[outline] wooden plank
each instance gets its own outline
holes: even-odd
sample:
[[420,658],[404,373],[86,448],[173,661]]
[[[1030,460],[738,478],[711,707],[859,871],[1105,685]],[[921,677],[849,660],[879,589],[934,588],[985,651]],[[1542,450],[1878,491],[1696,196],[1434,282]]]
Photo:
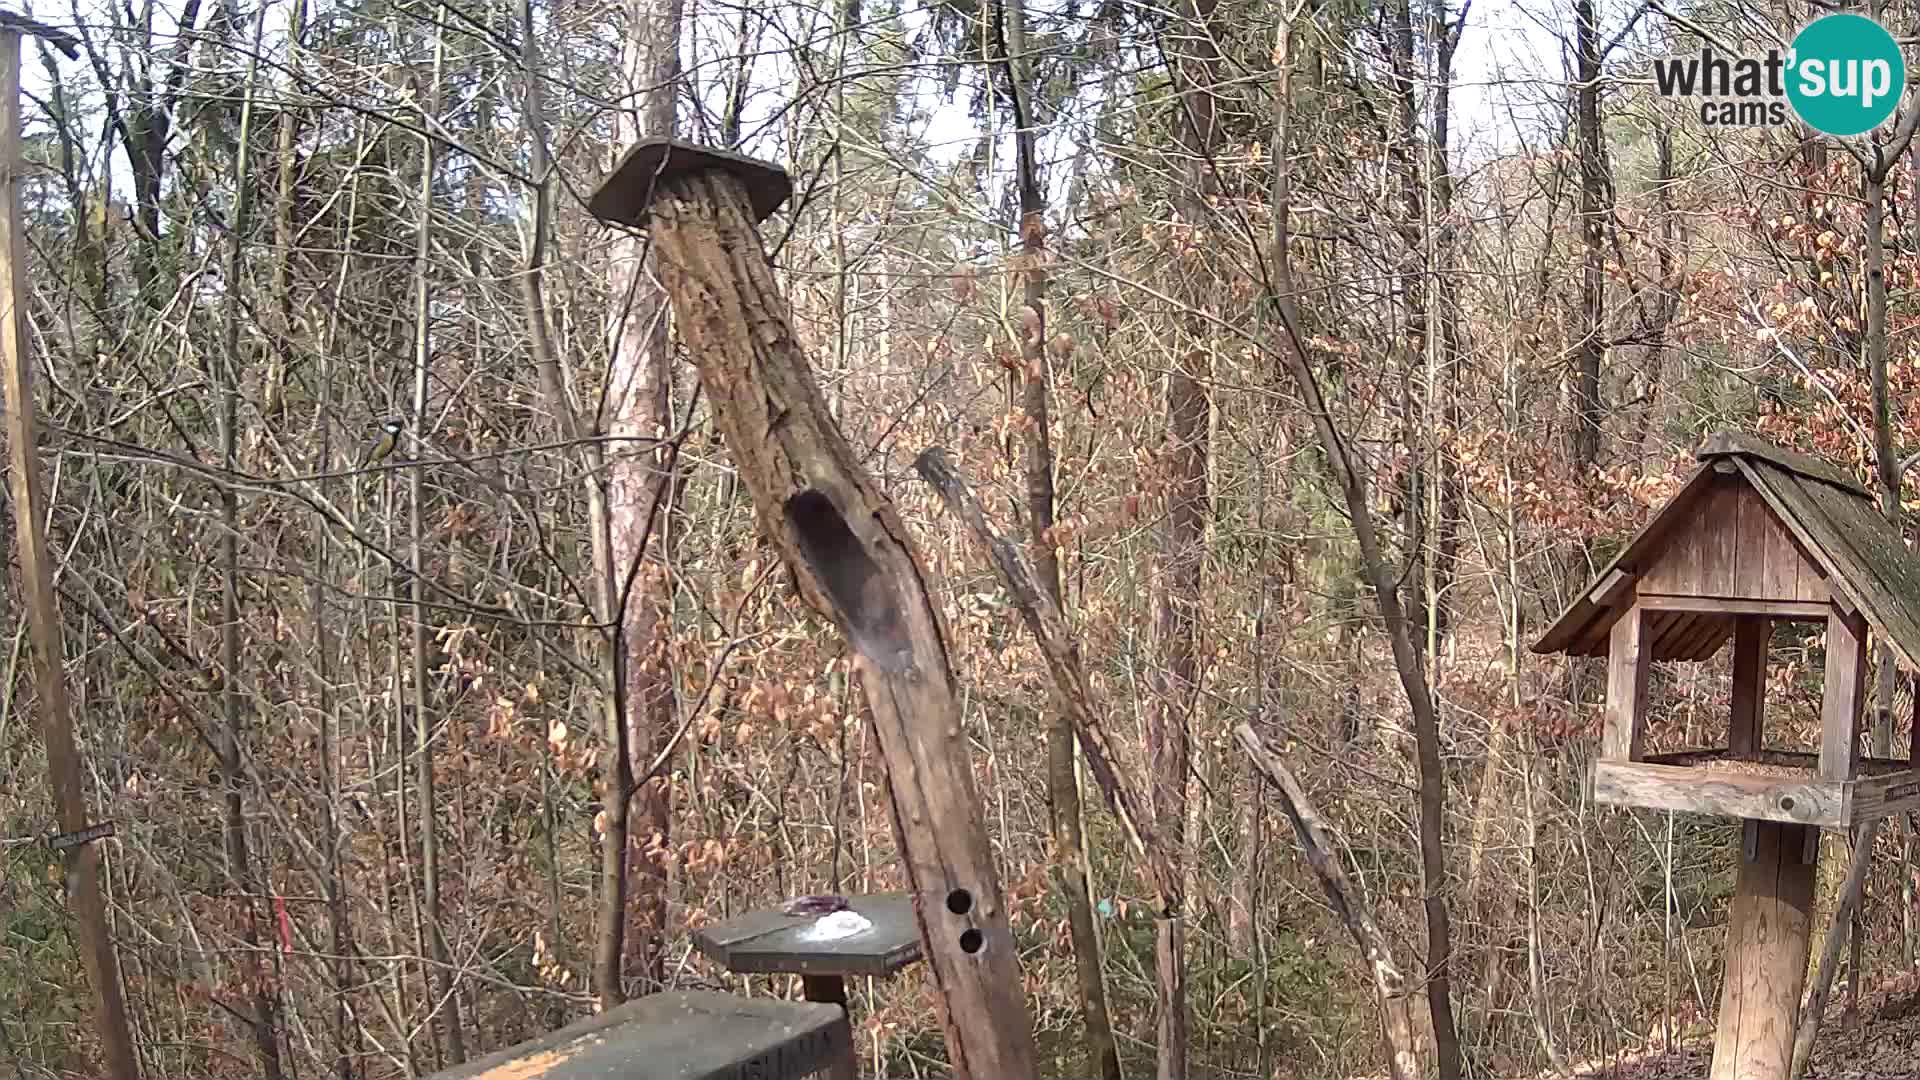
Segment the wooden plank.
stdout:
[[1705,661],[1711,659],[1730,639],[1734,632],[1734,623],[1732,619],[1721,619],[1713,623],[1709,634],[1703,637],[1690,658],[1696,661]]
[[1877,818],[1920,810],[1920,767],[1902,772],[1866,778],[1854,783],[1849,816],[1853,825],[1862,825]]
[[1687,595],[1698,595],[1702,593],[1700,574],[1703,557],[1703,528],[1711,507],[1712,491],[1711,487],[1702,493],[1684,523],[1670,539],[1661,560],[1664,571],[1658,591]]
[[1666,612],[1662,613],[1643,613],[1645,624],[1643,631],[1642,647],[1649,660],[1669,659],[1677,655],[1674,651],[1674,645],[1695,628],[1697,616],[1687,612]]
[[1728,748],[1731,754],[1754,754],[1762,748],[1762,742],[1767,650],[1772,628],[1772,620],[1762,615],[1741,615],[1736,618],[1732,679],[1731,721]]
[[1698,526],[1701,538],[1701,563],[1699,573],[1700,595],[1724,597],[1734,596],[1735,566],[1739,556],[1739,542],[1736,485],[1744,486],[1744,482],[1736,476],[1721,479],[1705,502],[1703,515]]
[[1864,701],[1864,678],[1867,666],[1864,620],[1835,611],[1828,619],[1826,638],[1826,659],[1822,701],[1822,720],[1819,774],[1823,780],[1847,780],[1853,776],[1856,728]]
[[1788,1074],[1799,1004],[1809,953],[1815,866],[1800,859],[1810,829],[1765,821],[1756,825],[1753,857],[1742,862],[1729,917],[1725,980],[1710,1080],[1785,1080]]
[[1707,765],[1680,766],[1601,759],[1594,766],[1594,798],[1612,805],[1644,807],[1716,816],[1837,827],[1845,826],[1847,788],[1845,782],[1790,779],[1742,773]]
[[1711,656],[1719,643],[1725,640],[1732,630],[1733,618],[1729,616],[1696,615],[1694,624],[1680,642],[1675,654],[1676,658],[1690,660],[1704,660]]
[[615,1076],[631,1080],[736,1080],[740,1077],[799,1078],[854,1062],[850,1027],[845,1011],[837,1005],[742,997],[710,992],[675,992],[649,995],[459,1067],[435,1075],[432,1080],[582,1080]]
[[1780,600],[1673,595],[1641,593],[1636,598],[1641,607],[1654,611],[1677,611],[1737,615],[1763,615],[1775,618],[1805,621],[1823,620],[1830,614],[1831,606],[1825,602],[1816,603],[1794,600]]
[[1769,578],[1769,563],[1773,542],[1770,513],[1743,477],[1733,487],[1734,516],[1740,537],[1740,548],[1734,588],[1730,591],[1732,595],[1750,599],[1796,599],[1790,577],[1783,592]]
[[1647,618],[1637,605],[1615,622],[1611,634],[1608,669],[1608,682],[1601,757],[1615,760],[1638,760],[1642,749],[1649,653],[1642,647]]
[[1711,435],[1696,453],[1696,460],[1705,461],[1723,455],[1745,455],[1758,458],[1792,472],[1827,482],[1865,498],[1872,497],[1860,481],[1825,461],[1794,451],[1783,449],[1755,436],[1737,432],[1723,431]]
[[1588,593],[1588,602],[1598,607],[1609,608],[1627,599],[1632,595],[1636,580],[1634,575],[1618,569],[1614,569],[1608,572]]
[[1913,706],[1910,716],[1910,732],[1908,760],[1911,767],[1920,769],[1920,674],[1909,675],[1910,700]]
[[1606,657],[1609,644],[1611,627],[1619,615],[1610,611],[1604,615],[1596,618],[1582,627],[1580,636],[1567,647],[1566,651],[1571,655],[1598,657]]
[[[1806,771],[1806,779],[1817,779],[1818,754],[1809,752],[1764,749],[1747,756],[1736,757],[1730,748],[1706,748],[1643,755],[1641,762],[1650,764],[1689,765],[1711,764],[1728,759]],[[1856,772],[1862,776],[1885,776],[1906,772],[1910,769],[1905,759],[1863,757],[1856,762]]]
[[[1825,550],[1807,529],[1790,510],[1783,495],[1773,489],[1771,481],[1760,471],[1740,461],[1740,469],[1786,529],[1805,558],[1798,571],[1799,588],[1804,592],[1806,575],[1818,569],[1829,592],[1830,601],[1844,605],[1851,605],[1853,601],[1848,595],[1848,583],[1835,582],[1824,573],[1825,568],[1814,554],[1815,550]],[[1851,551],[1840,556],[1852,560]],[[1836,553],[1828,552],[1829,557],[1834,557]]]

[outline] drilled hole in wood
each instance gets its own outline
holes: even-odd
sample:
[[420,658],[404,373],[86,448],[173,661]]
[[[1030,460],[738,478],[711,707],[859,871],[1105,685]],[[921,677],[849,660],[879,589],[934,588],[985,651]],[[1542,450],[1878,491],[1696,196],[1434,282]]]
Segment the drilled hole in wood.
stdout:
[[972,897],[968,890],[961,888],[952,890],[947,897],[946,903],[949,911],[957,915],[966,915],[972,908]]
[[1792,811],[1795,805],[1795,800],[1790,796],[1782,796],[1779,801],[1780,808],[1784,811]]
[[970,955],[978,953],[984,947],[984,935],[976,928],[969,928],[960,935],[959,943],[962,951]]
[[844,620],[853,647],[876,666],[887,672],[901,672],[911,667],[911,645],[896,592],[834,504],[824,493],[809,488],[788,498],[783,509],[800,543],[801,553]]

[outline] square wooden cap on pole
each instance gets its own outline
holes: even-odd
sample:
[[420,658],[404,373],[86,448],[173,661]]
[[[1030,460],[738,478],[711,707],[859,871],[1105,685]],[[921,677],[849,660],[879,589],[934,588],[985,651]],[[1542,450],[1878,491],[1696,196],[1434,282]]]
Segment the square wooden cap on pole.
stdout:
[[793,185],[785,168],[734,152],[709,148],[670,138],[653,138],[634,144],[588,200],[588,210],[599,220],[641,228],[647,224],[650,206],[663,179],[716,169],[735,178],[745,187],[756,225],[764,221],[790,197]]

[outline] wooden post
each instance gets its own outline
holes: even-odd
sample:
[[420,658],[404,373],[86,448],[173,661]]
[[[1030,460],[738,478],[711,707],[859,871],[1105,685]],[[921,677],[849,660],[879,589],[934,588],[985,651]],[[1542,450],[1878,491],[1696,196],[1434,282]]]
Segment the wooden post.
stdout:
[[1786,1080],[1790,1069],[1800,996],[1807,965],[1816,865],[1803,857],[1812,827],[1751,820],[1747,824],[1756,837],[1753,858],[1743,858],[1730,915],[1726,952],[1726,975],[1710,1080]]
[[1648,659],[1643,645],[1646,616],[1642,608],[1636,604],[1613,624],[1610,641],[1607,691],[1601,757],[1606,760],[1637,761],[1642,754]]
[[1728,751],[1734,756],[1757,754],[1763,746],[1764,697],[1768,647],[1772,626],[1770,618],[1754,615],[1740,615],[1736,618],[1732,681],[1732,712]]
[[1908,755],[1909,768],[1920,769],[1920,674],[1909,675],[1910,699],[1912,703],[1910,718],[1910,735]]
[[[851,1021],[849,1002],[843,977],[836,975],[806,975],[802,974],[803,999],[810,1002],[838,1005]],[[835,1059],[827,1072],[828,1080],[858,1080],[857,1062],[854,1055],[848,1054]]]
[[838,626],[852,647],[889,780],[892,812],[925,952],[939,993],[954,1076],[1018,1080],[1036,1076],[1035,1046],[1008,919],[981,814],[938,607],[926,591],[924,571],[904,524],[833,420],[795,335],[756,227],[792,190],[786,172],[764,162],[657,138],[636,145],[588,204],[601,219],[648,227],[663,285],[731,456],[753,498],[758,526],[782,555],[804,600]]
[[1836,609],[1827,617],[1826,656],[1822,703],[1822,729],[1818,767],[1819,778],[1823,780],[1847,780],[1853,777],[1857,726],[1862,710],[1866,664],[1866,637],[1864,620],[1857,614],[1844,614]]
[[[24,229],[19,196],[21,153],[20,81],[22,32],[38,33],[37,24],[0,15],[0,167],[5,170],[5,194],[0,207],[0,323],[0,363],[4,364],[11,489],[20,575],[27,602],[40,721],[48,759],[49,778],[61,832],[76,832],[88,827],[83,772],[73,734],[64,674],[63,635],[52,582],[53,566],[46,539],[36,436],[37,425],[23,304],[25,259]],[[118,967],[99,879],[97,844],[82,843],[65,850],[66,892],[77,918],[80,950],[95,997],[95,1019],[109,1074],[117,1080],[134,1080],[138,1075],[137,1058],[130,1037]],[[77,54],[70,38],[48,32],[69,55]]]

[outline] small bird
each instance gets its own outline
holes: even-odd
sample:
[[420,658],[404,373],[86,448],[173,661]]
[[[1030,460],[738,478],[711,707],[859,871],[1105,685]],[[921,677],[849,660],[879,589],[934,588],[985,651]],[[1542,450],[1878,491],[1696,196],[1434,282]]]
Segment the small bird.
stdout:
[[402,420],[391,419],[382,424],[380,436],[366,451],[359,464],[363,468],[379,463],[389,456],[398,444],[403,425]]

